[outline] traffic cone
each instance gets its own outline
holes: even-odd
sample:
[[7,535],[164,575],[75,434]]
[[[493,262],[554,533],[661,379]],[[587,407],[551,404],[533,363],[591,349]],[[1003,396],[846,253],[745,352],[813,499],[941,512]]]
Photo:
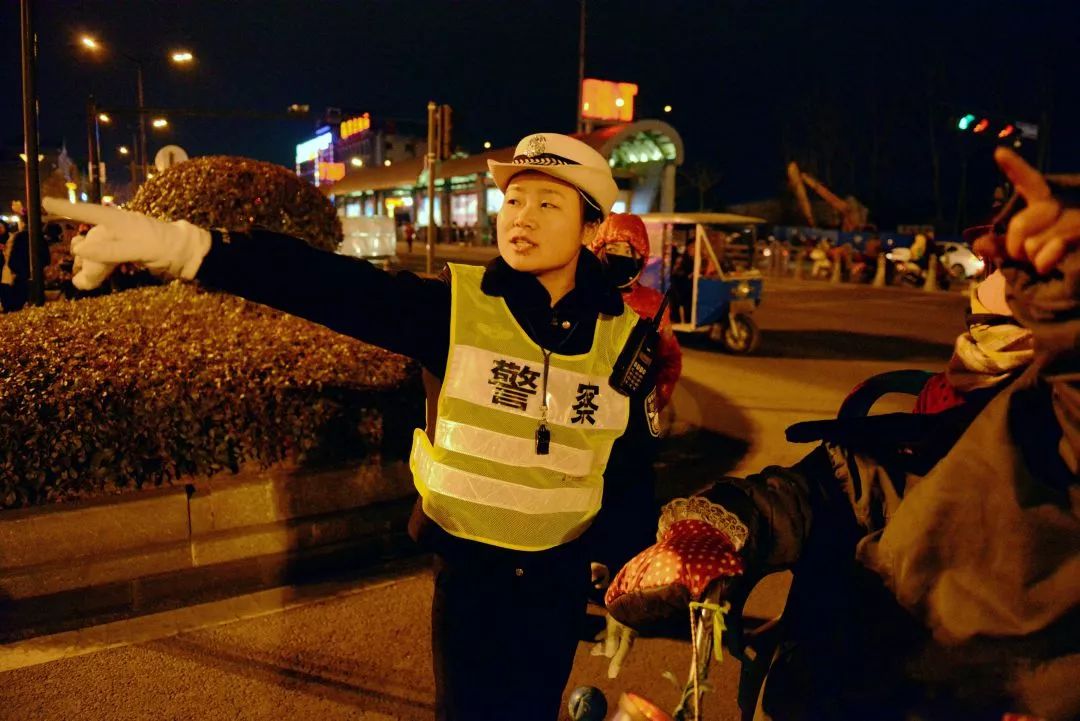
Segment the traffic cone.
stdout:
[[928,262],[927,273],[923,287],[923,290],[927,292],[936,292],[938,289],[937,277],[938,265],[938,260],[935,255],[931,255]]
[[873,287],[886,287],[886,257],[884,252],[878,253],[876,272],[872,284]]
[[830,282],[833,284],[839,284],[842,280],[842,267],[840,255],[837,254],[832,261],[832,273]]

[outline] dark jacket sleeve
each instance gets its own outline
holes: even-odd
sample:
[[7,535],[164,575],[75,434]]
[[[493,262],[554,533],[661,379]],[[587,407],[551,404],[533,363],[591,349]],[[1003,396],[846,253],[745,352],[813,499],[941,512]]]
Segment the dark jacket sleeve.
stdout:
[[[1008,300],[1014,314],[1023,325],[1032,330],[1035,341],[1035,356],[1031,370],[1019,382],[1043,383],[1049,386],[1056,433],[1060,433],[1057,454],[1074,477],[1080,474],[1080,250],[1074,248],[1051,274],[1040,277],[1025,266],[1007,267],[1004,272],[1008,285]],[[1022,443],[1031,427],[1022,425],[1017,430]],[[1032,448],[1038,447],[1039,439],[1030,438]]]
[[439,279],[425,279],[408,272],[392,274],[362,260],[318,250],[293,237],[264,231],[254,231],[248,234],[231,233],[227,237],[214,231],[212,245],[195,278],[206,287],[231,293],[305,319],[368,343],[415,359],[441,377],[445,364],[449,340],[450,293],[448,284]]

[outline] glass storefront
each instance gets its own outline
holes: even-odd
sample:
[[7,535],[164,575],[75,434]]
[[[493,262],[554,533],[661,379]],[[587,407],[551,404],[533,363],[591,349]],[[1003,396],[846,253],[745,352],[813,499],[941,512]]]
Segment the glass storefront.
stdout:
[[497,188],[486,188],[486,198],[487,214],[492,215],[497,214],[503,203],[503,193]]
[[476,193],[458,193],[451,196],[451,222],[461,227],[470,227],[475,225],[478,221],[478,197]]
[[[426,196],[421,196],[417,204],[416,221],[416,226],[427,226],[429,221],[428,208],[428,198]],[[441,196],[436,196],[435,201],[435,221],[437,225],[442,225]]]

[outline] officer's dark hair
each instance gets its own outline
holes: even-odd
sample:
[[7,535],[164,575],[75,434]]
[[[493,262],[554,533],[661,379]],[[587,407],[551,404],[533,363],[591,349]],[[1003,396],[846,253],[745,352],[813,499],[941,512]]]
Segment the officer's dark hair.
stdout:
[[604,216],[597,203],[586,193],[579,191],[582,197],[582,222],[584,226],[595,225],[602,223]]

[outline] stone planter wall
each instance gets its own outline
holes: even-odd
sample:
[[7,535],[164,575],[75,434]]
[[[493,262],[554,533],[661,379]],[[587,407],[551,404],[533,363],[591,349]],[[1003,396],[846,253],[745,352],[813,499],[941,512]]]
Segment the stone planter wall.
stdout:
[[0,513],[0,640],[27,635],[40,626],[55,628],[125,614],[190,603],[362,567],[412,550],[404,531],[415,494],[406,463],[396,462],[313,472],[280,468],[219,475],[205,481],[78,503]]

